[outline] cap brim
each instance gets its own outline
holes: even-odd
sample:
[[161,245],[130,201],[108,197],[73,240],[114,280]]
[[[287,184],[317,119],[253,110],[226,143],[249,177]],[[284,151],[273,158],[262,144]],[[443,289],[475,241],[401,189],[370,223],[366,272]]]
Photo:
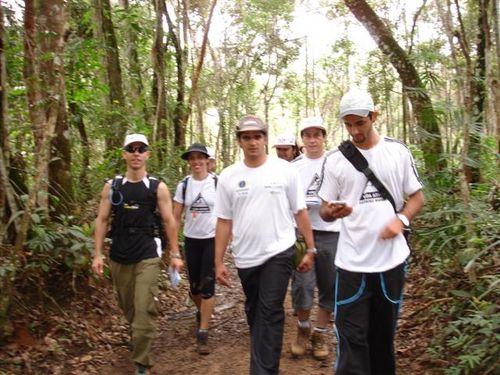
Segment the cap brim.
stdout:
[[268,134],[266,133],[268,132],[260,127],[256,126],[245,126],[245,128],[241,130],[237,130],[236,133],[238,134],[243,132],[252,131],[257,131]]
[[305,130],[315,128],[320,129],[326,132],[326,128],[324,126],[320,125],[309,125],[311,126],[306,126],[300,129],[300,133],[301,133]]
[[348,115],[354,115],[362,117],[366,117],[368,116],[370,112],[369,110],[361,109],[353,109],[351,110],[347,110],[341,113],[340,117],[343,118]]
[[205,155],[208,158],[210,158],[210,155],[207,153],[201,150],[191,150],[184,152],[181,156],[181,157],[183,160],[187,160],[189,156],[190,153],[194,152],[198,152]]

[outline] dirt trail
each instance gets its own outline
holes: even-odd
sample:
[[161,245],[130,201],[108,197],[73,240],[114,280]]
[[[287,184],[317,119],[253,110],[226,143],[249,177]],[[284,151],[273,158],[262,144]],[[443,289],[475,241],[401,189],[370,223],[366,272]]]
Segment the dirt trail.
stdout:
[[[81,295],[64,305],[58,305],[56,301],[52,300],[58,309],[50,310],[44,305],[25,306],[21,304],[17,305],[15,325],[16,330],[14,339],[0,348],[0,375],[134,375],[134,368],[127,345],[128,339],[128,329],[116,304],[111,284],[107,279],[95,280],[91,278],[88,282],[88,288]],[[213,352],[206,356],[199,356],[195,350],[195,309],[188,298],[188,284],[185,277],[178,290],[172,290],[165,279],[161,283],[164,289],[160,295],[161,315],[158,322],[158,335],[154,345],[156,360],[153,374],[178,375],[231,375],[248,374],[249,360],[249,335],[244,310],[244,296],[232,263],[227,261],[228,269],[232,271],[232,288],[217,287],[217,300],[210,335]],[[440,362],[433,361],[425,352],[436,331],[441,329],[432,310],[435,300],[425,281],[429,278],[423,262],[414,256],[405,288],[405,300],[398,326],[396,341],[398,375],[432,375],[442,373],[441,369],[436,369]],[[290,305],[290,293],[285,302],[286,321],[281,362],[281,375],[334,374],[335,346],[333,331],[329,336],[331,352],[326,361],[315,361],[310,354],[301,359],[291,358],[290,344],[296,333],[296,320]],[[38,327],[39,335],[35,335],[34,327]],[[62,290],[61,301],[65,301]]]
[[[128,329],[117,306],[109,280],[99,280],[96,284],[90,279],[88,294],[54,313],[48,314],[41,308],[22,309],[17,313],[16,334],[13,341],[0,348],[0,375],[10,374],[63,375],[133,375],[135,371],[127,346],[128,338]],[[162,282],[163,289],[160,295],[161,315],[158,322],[158,335],[154,345],[156,364],[153,369],[155,375],[231,375],[248,374],[249,362],[249,335],[244,310],[244,296],[232,263],[228,262],[228,267],[232,272],[232,289],[217,286],[217,300],[210,333],[213,352],[206,356],[199,356],[195,350],[195,309],[188,298],[188,284],[185,277],[178,290],[172,290],[165,278]],[[427,297],[422,283],[427,273],[414,262],[415,268],[411,270],[406,287],[405,298],[396,341],[398,368],[397,375],[430,375],[437,374],[425,352],[433,335],[433,317],[430,309],[434,301]],[[324,375],[334,373],[335,347],[333,330],[329,335],[331,352],[326,361],[317,361],[309,354],[300,360],[291,357],[290,344],[296,333],[296,319],[291,308],[289,292],[285,304],[286,317],[283,349],[281,359],[281,375]],[[48,331],[43,338],[31,335],[30,326],[43,325]]]
[[[154,374],[199,375],[224,375],[247,374],[249,366],[249,335],[244,310],[244,296],[233,268],[228,264],[229,268],[233,271],[232,288],[217,287],[217,303],[210,333],[210,338],[213,350],[211,354],[204,356],[198,355],[195,350],[195,307],[184,305],[182,309],[168,311],[159,321],[159,335],[153,347],[157,362],[154,368]],[[428,340],[419,328],[419,315],[422,311],[422,291],[419,287],[422,276],[421,270],[416,270],[408,279],[405,297],[405,302],[402,312],[396,344],[398,355],[398,375],[425,374],[429,375],[437,373],[426,368],[425,350]],[[300,359],[293,358],[290,352],[290,344],[296,333],[296,319],[291,308],[290,293],[288,293],[285,303],[286,319],[284,341],[280,367],[280,375],[332,375],[336,348],[333,328],[329,335],[330,345],[332,351],[326,361],[316,361],[310,354]],[[96,373],[107,375],[133,375],[133,367],[126,347],[121,347],[108,358],[108,364],[97,369]]]
[[[217,286],[217,303],[211,324],[210,337],[212,351],[209,355],[201,356],[196,352],[195,329],[195,306],[187,306],[177,311],[168,311],[161,318],[159,322],[159,334],[155,342],[154,349],[156,364],[153,369],[155,375],[169,374],[182,375],[231,375],[248,373],[249,363],[249,334],[244,311],[244,296],[234,269],[230,267],[233,273],[232,278],[232,289]],[[282,375],[296,375],[307,374],[314,375],[333,374],[333,368],[334,352],[324,361],[317,361],[310,355],[301,359],[292,358],[289,349],[289,345],[295,334],[295,320],[291,306],[289,292],[285,304],[286,310],[285,334],[280,369]],[[107,375],[130,375],[134,373],[129,351],[125,346],[121,346],[109,358],[111,363],[96,369],[96,373]],[[331,345],[333,349],[333,332],[330,332]],[[184,306],[188,300],[184,299]]]

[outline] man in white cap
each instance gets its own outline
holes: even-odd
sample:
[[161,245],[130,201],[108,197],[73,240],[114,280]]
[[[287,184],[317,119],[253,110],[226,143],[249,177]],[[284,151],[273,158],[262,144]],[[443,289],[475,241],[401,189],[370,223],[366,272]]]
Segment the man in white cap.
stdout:
[[109,262],[113,283],[117,293],[118,303],[130,325],[133,347],[132,358],[137,367],[136,375],[147,375],[154,364],[151,351],[156,329],[156,320],[158,313],[155,302],[158,292],[158,277],[160,273],[162,261],[161,226],[155,213],[158,209],[167,236],[170,250],[171,267],[179,271],[183,264],[178,246],[176,223],[172,213],[172,205],[169,191],[165,183],[149,175],[146,170],[146,163],[150,156],[148,140],[143,134],[132,134],[125,137],[122,156],[126,163],[127,169],[124,176],[117,176],[105,184],[102,190],[94,234],[95,248],[92,269],[99,277],[103,272],[103,258],[104,242],[110,221],[112,217],[110,237],[112,241],[109,256]]
[[[315,359],[324,360],[328,357],[329,352],[328,341],[328,330],[334,305],[335,270],[334,266],[340,223],[325,222],[319,215],[321,200],[317,194],[321,177],[325,154],[326,128],[321,117],[310,117],[302,120],[300,126],[300,135],[306,151],[292,162],[300,176],[313,231],[315,245],[317,249],[316,260],[314,267],[311,271],[303,273],[294,272],[292,279],[292,304],[298,318],[297,336],[291,346],[292,355],[300,357],[305,354],[310,338],[312,345],[312,354]],[[318,291],[318,308],[315,325],[313,331],[310,320],[311,311],[314,303],[314,291],[316,287]]]
[[243,149],[244,160],[230,166],[222,171],[218,183],[215,207],[215,212],[218,218],[216,228],[216,280],[223,285],[230,286],[229,274],[224,264],[224,256],[231,234],[233,254],[239,277],[246,297],[245,308],[251,336],[250,375],[278,374],[284,327],[284,301],[292,269],[292,259],[294,255],[295,232],[292,213],[309,249],[297,268],[300,271],[309,271],[314,262],[314,242],[304,198],[298,174],[291,164],[281,159],[268,157],[266,150],[268,139],[268,126],[259,117],[248,115],[240,119],[236,129],[236,134],[239,145]]
[[211,147],[207,147],[208,155],[209,153],[208,162],[208,172],[211,173],[215,173],[216,169],[216,164],[215,149]]
[[380,136],[373,126],[377,116],[372,98],[366,91],[355,90],[344,95],[340,103],[340,116],[351,138],[352,145],[367,159],[370,168],[392,197],[394,207],[388,198],[338,150],[327,157],[319,195],[322,200],[320,215],[326,222],[342,218],[336,260],[337,274],[335,312],[335,324],[339,339],[336,369],[336,375],[355,374],[395,374],[394,338],[398,314],[402,301],[406,264],[410,251],[403,232],[424,205],[422,188],[411,153],[404,144],[391,138]]
[[280,134],[277,138],[274,147],[276,150],[277,157],[285,160],[290,162],[298,156],[299,156],[299,153],[295,138],[293,135],[287,134]]

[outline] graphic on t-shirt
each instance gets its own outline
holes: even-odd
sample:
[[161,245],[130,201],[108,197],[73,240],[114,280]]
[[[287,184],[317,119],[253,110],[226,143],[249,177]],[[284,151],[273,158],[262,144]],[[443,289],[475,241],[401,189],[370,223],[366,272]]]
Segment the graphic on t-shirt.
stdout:
[[208,213],[210,212],[210,208],[200,192],[193,202],[190,207],[190,210],[193,214],[198,213]]
[[362,195],[360,199],[360,204],[364,204],[371,203],[378,201],[383,201],[384,199],[380,193],[373,184],[369,181],[368,182]]
[[317,192],[321,181],[320,176],[316,173],[315,173],[306,191],[306,202],[308,206],[314,205],[318,205],[320,204],[320,200],[318,197]]

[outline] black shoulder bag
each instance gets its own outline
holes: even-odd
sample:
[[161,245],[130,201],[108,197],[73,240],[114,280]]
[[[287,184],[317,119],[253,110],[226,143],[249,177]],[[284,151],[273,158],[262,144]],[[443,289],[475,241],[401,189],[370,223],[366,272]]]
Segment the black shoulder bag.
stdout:
[[[350,140],[346,140],[341,143],[338,148],[347,159],[356,169],[364,174],[367,178],[375,187],[380,193],[382,197],[390,202],[396,214],[398,213],[393,197],[381,181],[377,177],[370,168],[366,159],[361,153],[353,144]],[[410,245],[409,238],[411,231],[409,227],[403,229],[403,234],[409,246]]]

